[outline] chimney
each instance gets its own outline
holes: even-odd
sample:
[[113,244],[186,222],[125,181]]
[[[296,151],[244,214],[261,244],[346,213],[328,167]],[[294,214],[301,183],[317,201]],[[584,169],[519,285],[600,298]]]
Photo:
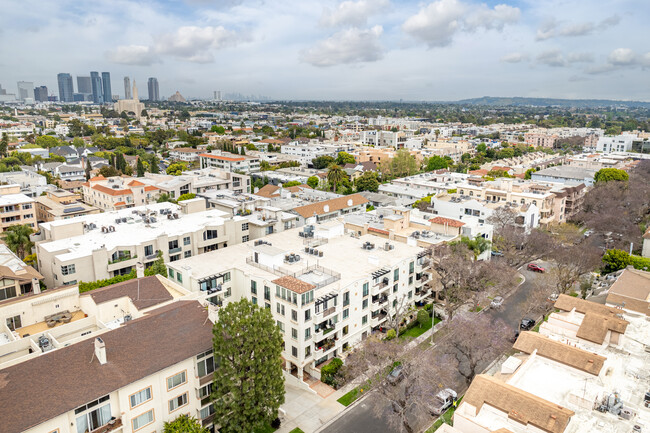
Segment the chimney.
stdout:
[[103,365],[107,363],[105,343],[103,341],[100,337],[96,337],[94,343],[94,353],[101,365]]
[[136,277],[138,278],[142,278],[145,276],[144,271],[145,270],[144,266],[142,262],[137,262],[136,265]]

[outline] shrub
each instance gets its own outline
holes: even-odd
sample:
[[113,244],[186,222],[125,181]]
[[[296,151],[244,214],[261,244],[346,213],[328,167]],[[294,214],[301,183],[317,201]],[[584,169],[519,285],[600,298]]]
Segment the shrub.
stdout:
[[95,282],[83,282],[83,281],[79,283],[79,289],[80,293],[90,291],[99,288],[115,284],[132,279],[136,277],[136,272],[137,271],[133,270],[128,274],[117,276],[108,279],[93,281]]
[[337,358],[333,358],[328,364],[321,368],[321,381],[331,386],[336,387],[337,385],[337,374],[344,363],[341,359]]
[[386,334],[385,340],[391,340],[395,338],[396,338],[396,331],[393,329],[389,329]]
[[275,418],[271,423],[271,427],[275,429],[279,429],[281,424],[281,422],[279,418]]

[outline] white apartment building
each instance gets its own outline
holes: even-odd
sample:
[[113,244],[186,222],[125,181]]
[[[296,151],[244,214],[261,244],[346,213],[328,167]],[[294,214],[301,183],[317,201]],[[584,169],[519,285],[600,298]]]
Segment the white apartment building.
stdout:
[[99,175],[82,184],[83,200],[87,204],[95,206],[105,211],[109,211],[145,205],[156,201],[160,192],[158,188],[151,185],[147,185],[132,177],[126,176],[118,176],[107,178],[101,175]]
[[330,146],[325,146],[318,144],[314,144],[307,142],[294,141],[287,144],[282,145],[281,150],[281,154],[287,155],[292,157],[292,159],[297,161],[304,165],[310,164],[312,160],[318,157],[327,155],[329,156],[336,157],[337,151]]
[[170,158],[181,161],[188,162],[198,161],[199,159],[200,150],[192,148],[186,148],[178,147],[170,150],[169,154]]
[[37,229],[36,211],[34,207],[35,203],[34,199],[20,192],[20,186],[15,184],[13,185],[4,185],[0,187],[0,232],[5,232],[7,228],[13,225],[28,225],[35,230]]
[[25,432],[30,433],[56,432],[60,433],[162,431],[164,422],[173,420],[180,414],[188,414],[199,419],[206,428],[213,424],[213,410],[209,397],[214,368],[212,352],[212,322],[207,309],[183,288],[158,275],[132,280],[80,294],[76,286],[54,289],[0,305],[0,374],[4,378],[0,389],[1,433]]
[[260,162],[259,158],[246,155],[239,156],[232,154],[222,154],[218,151],[213,151],[213,153],[203,153],[199,154],[201,168],[216,168],[227,171],[249,173],[258,172],[260,168]]
[[183,172],[181,176],[176,176],[164,174],[145,173],[146,176],[137,180],[149,186],[158,188],[160,194],[165,193],[175,199],[184,194],[192,193],[199,194],[209,191],[225,191],[229,190],[238,193],[246,193],[251,192],[250,176],[213,168],[203,169]]
[[270,309],[284,335],[285,346],[283,352],[286,370],[302,380],[306,374],[320,378],[319,365],[332,357],[339,356],[386,323],[387,317],[400,303],[410,304],[415,302],[416,290],[421,290],[423,285],[422,275],[426,252],[423,248],[386,240],[370,235],[352,237],[338,220],[286,231],[268,236],[263,240],[245,243],[169,264],[169,278],[193,292],[207,292],[212,295],[209,299],[216,306],[243,298]]
[[19,297],[27,294],[40,292],[40,282],[43,278],[33,267],[26,264],[4,244],[0,244],[0,301]]
[[609,153],[616,152],[628,152],[632,150],[632,146],[633,142],[636,138],[636,136],[631,134],[623,134],[616,136],[605,136],[599,137],[596,149],[599,152]]
[[245,241],[249,238],[248,220],[242,216],[230,217],[217,209],[205,211],[205,199],[198,198],[184,201],[179,205],[168,203],[159,203],[133,209],[126,209],[56,221],[41,224],[40,236],[35,239],[40,270],[48,287],[57,287],[63,285],[73,285],[81,281],[93,281],[130,273],[138,262],[142,262],[146,267],[151,266],[156,259],[159,250],[166,262],[171,262]]

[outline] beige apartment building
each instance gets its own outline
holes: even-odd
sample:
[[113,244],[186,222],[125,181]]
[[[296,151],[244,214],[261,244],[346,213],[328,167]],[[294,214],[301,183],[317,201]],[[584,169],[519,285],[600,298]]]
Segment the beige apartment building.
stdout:
[[107,212],[45,223],[41,225],[41,233],[35,244],[40,268],[48,288],[76,284],[80,281],[94,281],[130,273],[139,261],[149,268],[157,258],[157,253],[161,252],[165,262],[171,262],[247,241],[250,235],[248,220],[240,216],[231,217],[219,210],[207,210],[204,198],[182,201],[180,205],[170,203],[158,203],[138,208]]
[[90,179],[82,185],[83,195],[83,199],[85,203],[99,208],[106,211],[117,210],[136,206],[140,206],[155,202],[159,194],[159,190],[155,186],[147,185],[139,181],[135,178],[127,176],[119,176],[107,178],[101,175]]
[[62,219],[66,219],[91,214],[100,213],[100,209],[86,204],[80,201],[80,195],[64,190],[59,189],[54,191],[47,191],[45,196],[40,196],[35,198],[36,204],[36,214],[38,222],[47,222]]
[[162,431],[164,422],[173,420],[181,414],[188,414],[199,419],[205,427],[212,428],[214,411],[209,398],[214,368],[212,349],[212,320],[205,306],[183,288],[160,276],[153,276],[128,281],[81,294],[76,286],[55,289],[0,305],[0,362],[0,376],[4,379],[0,388],[0,433],[25,432],[29,433],[144,432]]
[[7,228],[13,225],[28,225],[37,231],[37,223],[35,205],[35,200],[20,192],[20,185],[15,184],[13,185],[6,185],[0,186],[0,231],[5,232]]
[[31,266],[27,265],[4,244],[0,244],[0,301],[14,298],[33,293],[40,293],[40,282],[43,278],[42,275]]

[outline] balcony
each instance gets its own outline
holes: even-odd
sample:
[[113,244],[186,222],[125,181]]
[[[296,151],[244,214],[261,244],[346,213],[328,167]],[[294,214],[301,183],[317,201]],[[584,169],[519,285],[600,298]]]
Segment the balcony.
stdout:
[[107,424],[94,430],[89,433],[105,433],[112,432],[121,431],[123,427],[122,420],[121,418],[112,418]]
[[116,258],[118,259],[113,260],[109,260],[108,265],[110,265],[127,261],[132,259],[136,259],[138,257],[137,255],[131,256],[130,253],[129,254]]
[[377,306],[377,305],[380,306],[388,302],[388,297],[386,296],[382,296],[380,297],[373,297],[373,301],[372,299],[373,304]]
[[169,254],[171,255],[179,253],[183,250],[182,249],[181,247],[175,247],[177,248],[173,248],[169,249]]
[[387,314],[384,312],[380,312],[382,313],[372,316],[371,317],[371,327],[375,327],[379,325],[384,322],[387,318]]

